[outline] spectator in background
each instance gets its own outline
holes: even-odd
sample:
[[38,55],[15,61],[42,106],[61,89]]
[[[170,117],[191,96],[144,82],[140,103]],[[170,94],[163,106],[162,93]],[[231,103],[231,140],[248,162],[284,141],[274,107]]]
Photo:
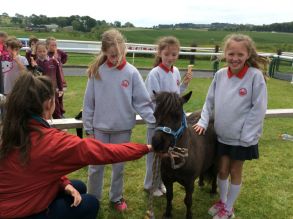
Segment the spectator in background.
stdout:
[[4,92],[3,78],[2,67],[2,60],[5,60],[5,54],[8,58],[9,56],[9,55],[6,49],[5,44],[5,40],[6,40],[8,36],[6,32],[0,32],[0,93],[3,94]]
[[25,57],[19,55],[19,51],[22,46],[22,43],[17,38],[13,37],[9,37],[5,42],[5,43],[7,50],[7,54],[9,54],[1,58],[1,62],[3,78],[4,92],[6,96],[11,90],[16,80],[20,74],[26,70],[26,66],[28,66],[28,63]]
[[32,65],[33,67],[39,69],[37,70],[43,73],[41,74],[48,76],[52,81],[56,90],[55,95],[55,110],[53,114],[53,118],[56,119],[61,119],[63,116],[60,105],[59,101],[59,97],[63,95],[63,85],[61,77],[60,69],[58,63],[55,59],[49,58],[48,53],[48,51],[45,42],[38,42],[36,45],[36,51],[37,59],[34,61],[32,61]]
[[36,43],[40,40],[34,36],[31,36],[29,39],[28,46],[29,44],[30,49],[26,50],[26,55],[25,55],[29,64],[28,67],[29,70],[32,70],[33,68],[31,63],[33,58],[35,61],[36,59]]
[[[57,48],[57,45],[56,38],[52,37],[48,37],[46,40],[46,44],[48,51],[48,55],[49,57],[54,59],[58,62],[60,70],[62,82],[63,84],[63,91],[66,90],[67,86],[67,84],[64,77],[63,66],[67,61],[68,56],[67,55],[65,52]],[[63,96],[65,95],[63,95],[59,97],[59,101],[61,109],[62,116],[64,115],[65,111],[63,104]]]
[[0,32],[0,55],[1,57],[4,50],[5,52],[5,40],[6,40],[8,36],[6,32]]

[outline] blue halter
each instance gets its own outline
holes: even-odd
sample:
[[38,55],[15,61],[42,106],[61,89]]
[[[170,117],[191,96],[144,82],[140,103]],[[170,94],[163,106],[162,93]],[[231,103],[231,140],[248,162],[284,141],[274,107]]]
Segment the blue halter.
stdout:
[[167,134],[173,135],[173,136],[175,139],[175,144],[176,146],[177,139],[182,135],[184,131],[187,127],[186,116],[184,112],[183,113],[181,124],[181,126],[177,131],[173,131],[171,128],[164,126],[160,126],[156,127],[154,131],[161,131]]

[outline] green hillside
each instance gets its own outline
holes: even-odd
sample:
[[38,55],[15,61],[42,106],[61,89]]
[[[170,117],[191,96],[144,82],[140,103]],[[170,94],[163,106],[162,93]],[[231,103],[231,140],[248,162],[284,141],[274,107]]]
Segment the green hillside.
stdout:
[[[225,36],[232,32],[226,31],[209,31],[202,29],[155,29],[133,28],[120,28],[121,32],[126,36],[128,42],[137,43],[143,43],[154,44],[159,37],[163,36],[172,35],[178,38],[183,46],[189,46],[193,43],[195,43],[200,47],[214,47],[215,44],[221,44]],[[251,36],[256,43],[258,50],[264,52],[276,52],[277,49],[281,49],[283,51],[293,51],[293,33],[249,32],[240,32]],[[93,33],[71,32],[26,32],[22,29],[10,29],[0,28],[4,31],[11,35],[18,37],[29,37],[30,35],[34,35],[40,38],[45,38],[49,36],[53,36],[59,39],[84,40],[99,40],[99,36]]]

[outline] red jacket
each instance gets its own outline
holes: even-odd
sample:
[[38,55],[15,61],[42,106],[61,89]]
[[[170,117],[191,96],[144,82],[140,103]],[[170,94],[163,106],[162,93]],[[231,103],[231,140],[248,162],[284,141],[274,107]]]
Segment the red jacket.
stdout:
[[32,144],[30,155],[30,162],[26,165],[20,165],[19,151],[15,150],[10,153],[6,159],[0,161],[0,218],[11,218],[28,216],[45,210],[55,198],[58,192],[66,186],[69,182],[67,178],[63,176],[90,164],[107,164],[137,159],[149,152],[148,148],[144,145],[132,143],[114,144],[106,144],[94,139],[81,139],[75,135],[71,135],[53,128],[49,128],[33,119],[30,124],[39,128],[44,135],[41,139],[39,133],[33,130],[30,135]]

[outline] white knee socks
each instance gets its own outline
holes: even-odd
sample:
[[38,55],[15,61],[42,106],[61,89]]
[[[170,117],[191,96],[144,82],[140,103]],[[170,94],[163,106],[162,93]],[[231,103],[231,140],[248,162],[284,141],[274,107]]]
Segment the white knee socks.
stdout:
[[226,209],[227,211],[231,212],[234,204],[240,192],[241,186],[241,184],[239,185],[230,184],[229,191],[228,196],[227,194]]
[[229,180],[227,179],[225,179],[223,180],[218,177],[217,179],[217,183],[219,188],[220,196],[220,200],[224,203],[226,203],[227,199],[227,195],[228,191]]

